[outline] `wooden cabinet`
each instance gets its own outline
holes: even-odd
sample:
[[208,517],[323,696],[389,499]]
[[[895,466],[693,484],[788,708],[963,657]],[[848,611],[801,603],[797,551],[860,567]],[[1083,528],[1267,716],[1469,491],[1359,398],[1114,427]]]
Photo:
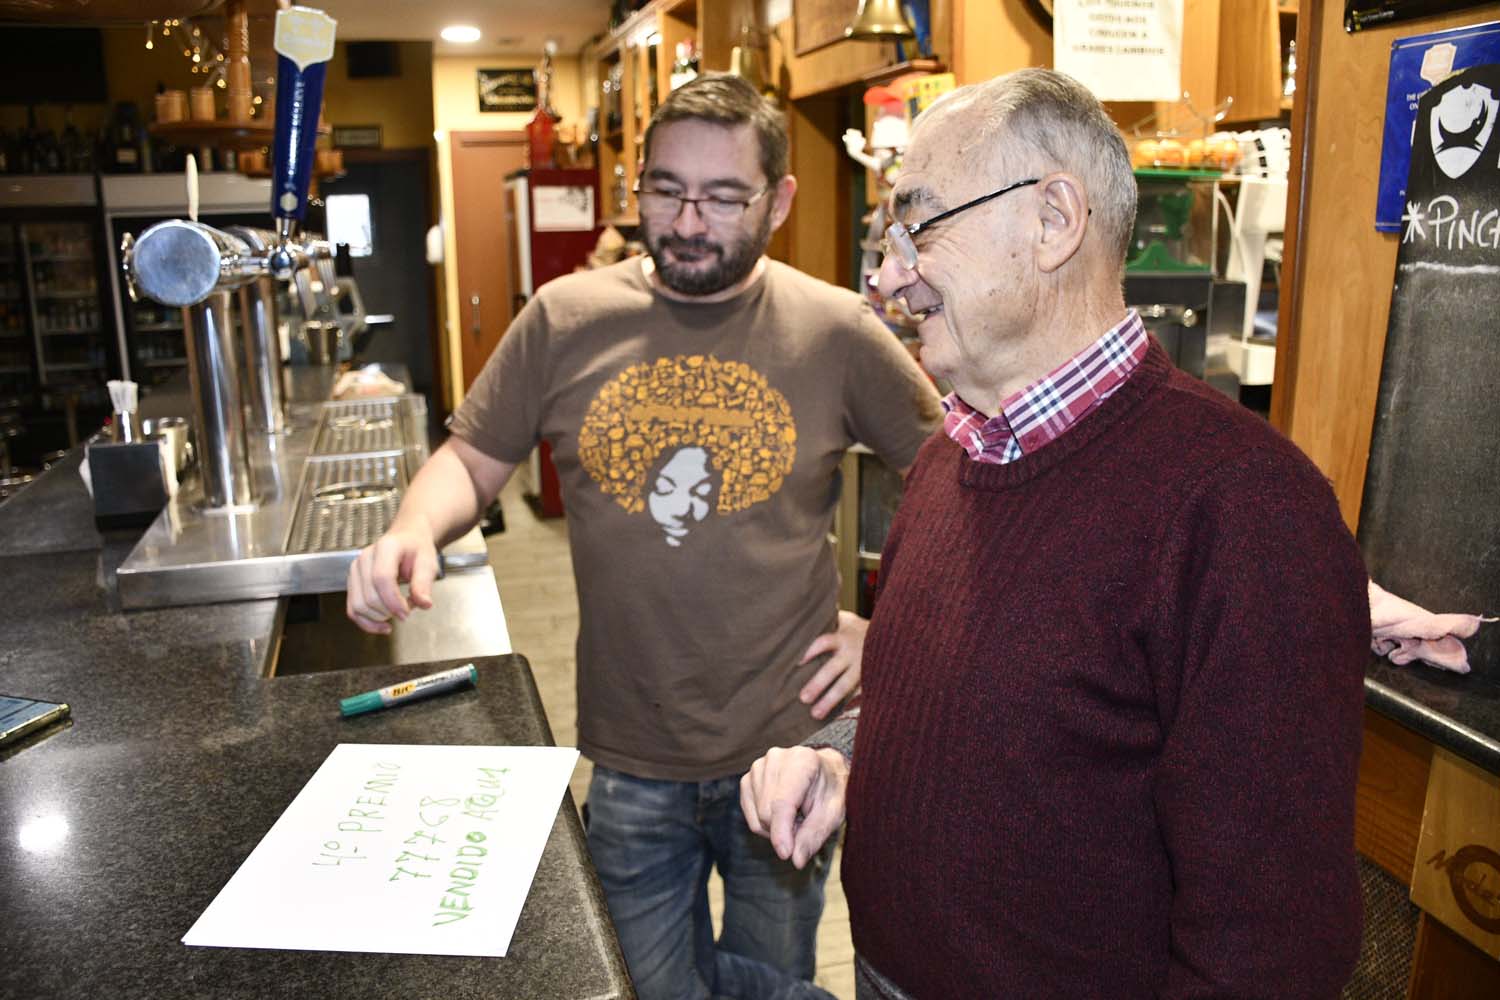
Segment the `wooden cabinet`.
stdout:
[[[692,40],[700,56],[700,71],[722,71],[728,68],[733,47],[743,43],[754,5],[743,0],[654,0],[581,54],[584,107],[599,108],[598,160],[604,220],[620,225],[633,225],[638,220],[632,193],[643,151],[645,129],[656,106],[670,91],[671,69],[678,43]],[[860,92],[883,70],[897,64],[894,44],[841,41],[798,57],[793,50],[790,18],[774,26],[758,26],[761,67],[795,123],[800,119],[797,101],[828,99],[837,92],[853,89]],[[952,0],[931,0],[932,43],[940,55],[948,50]],[[797,166],[797,129],[792,128],[794,171],[806,180],[807,171]],[[841,156],[841,142],[835,133],[827,144]],[[827,165],[828,156],[820,156],[820,167]],[[857,5],[850,0],[851,19]]]
[[[1297,4],[1280,0],[1185,0],[1184,7],[1181,89],[1198,113],[1205,115],[1231,101],[1221,127],[1244,127],[1281,118],[1290,110],[1291,100],[1284,96],[1284,67],[1289,44],[1295,36]],[[1154,105],[1114,105],[1116,120],[1127,126],[1149,110],[1156,112],[1157,121],[1186,131],[1195,125],[1185,103],[1159,102]]]
[[[1280,4],[1278,0],[1219,0],[1219,17],[1215,95],[1219,104],[1231,96],[1235,102],[1228,111],[1231,122],[1251,122],[1277,118],[1291,106],[1283,97],[1285,53],[1288,43],[1295,35],[1296,4]],[[1191,56],[1184,51],[1184,64]]]
[[[1417,865],[1433,860],[1419,856],[1418,847],[1426,814],[1433,809],[1430,783],[1436,770],[1435,756],[1443,756],[1428,739],[1366,707],[1363,744],[1355,806],[1355,845],[1358,852],[1394,876],[1402,886],[1410,886]],[[1423,910],[1418,927],[1407,993],[1408,1000],[1476,1000],[1500,996],[1500,964]]]
[[[1190,95],[1194,106],[1204,114],[1231,96],[1235,99],[1227,120],[1233,124],[1278,118],[1284,111],[1282,70],[1287,44],[1295,36],[1297,0],[1185,0],[1181,89]],[[1025,0],[952,0],[951,62],[960,83],[973,83],[1025,66],[1052,66],[1051,25],[1037,19]],[[1154,111],[1162,122],[1180,122],[1187,112],[1168,101],[1157,104],[1121,103],[1112,106],[1117,121],[1127,125]],[[937,20],[935,7],[934,43],[937,47]]]
[[637,180],[646,129],[657,105],[670,90],[670,77],[677,44],[689,40],[698,41],[699,12],[706,0],[654,0],[605,37],[584,50],[581,57],[585,107],[598,107],[598,163],[602,204],[601,217],[609,224],[631,226],[638,221],[633,189]]
[[[793,170],[803,191],[771,253],[819,276],[842,283],[845,252],[826,235],[844,230],[842,193],[854,168],[842,151],[841,130],[860,121],[846,121],[842,101],[900,70],[893,44],[843,41],[797,55],[791,18],[764,31],[763,68],[788,112]],[[638,221],[633,195],[647,127],[654,106],[670,92],[671,67],[678,42],[695,40],[702,70],[724,70],[754,5],[743,0],[654,0],[582,53],[583,105],[599,109],[598,161],[603,219],[627,227]],[[1282,0],[1184,0],[1183,88],[1202,113],[1234,96],[1229,122],[1242,123],[1276,118],[1284,114],[1282,72],[1285,43],[1295,29],[1295,7]],[[1052,64],[1051,35],[1022,0],[930,0],[931,34],[935,62],[919,68],[951,67],[963,85],[1026,66]],[[1183,116],[1175,105],[1122,104],[1112,108],[1117,120],[1127,125],[1155,109],[1160,120]]]

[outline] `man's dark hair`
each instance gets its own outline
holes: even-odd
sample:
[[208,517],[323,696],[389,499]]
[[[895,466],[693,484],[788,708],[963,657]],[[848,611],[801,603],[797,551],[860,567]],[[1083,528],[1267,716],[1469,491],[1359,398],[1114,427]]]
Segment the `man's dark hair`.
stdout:
[[754,130],[760,149],[760,165],[769,185],[773,187],[788,173],[788,141],[785,116],[741,77],[723,73],[705,73],[672,91],[655,112],[645,134],[644,147],[645,163],[650,163],[653,134],[659,125],[688,120],[704,121],[732,128],[747,124]]

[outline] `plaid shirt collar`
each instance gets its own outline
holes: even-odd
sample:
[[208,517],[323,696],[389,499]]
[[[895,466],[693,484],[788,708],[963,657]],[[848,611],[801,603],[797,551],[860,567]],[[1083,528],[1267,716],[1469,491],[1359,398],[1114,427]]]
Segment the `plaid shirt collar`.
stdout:
[[1122,385],[1146,355],[1150,341],[1138,313],[1131,309],[1123,321],[1052,372],[1003,401],[998,415],[988,418],[951,392],[943,401],[945,434],[963,447],[973,461],[991,464],[1005,464],[1031,453],[1062,435]]

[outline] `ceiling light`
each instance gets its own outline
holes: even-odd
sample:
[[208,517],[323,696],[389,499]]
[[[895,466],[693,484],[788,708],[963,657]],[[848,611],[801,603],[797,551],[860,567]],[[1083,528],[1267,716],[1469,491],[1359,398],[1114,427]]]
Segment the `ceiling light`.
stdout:
[[454,43],[472,43],[478,41],[481,37],[481,32],[477,27],[466,25],[454,25],[443,28],[440,34],[443,40]]

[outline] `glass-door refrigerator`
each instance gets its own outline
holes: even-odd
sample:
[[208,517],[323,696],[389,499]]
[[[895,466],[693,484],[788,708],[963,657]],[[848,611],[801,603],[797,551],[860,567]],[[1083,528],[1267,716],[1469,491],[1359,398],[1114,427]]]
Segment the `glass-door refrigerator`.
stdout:
[[0,437],[5,442],[0,457],[21,468],[39,466],[50,453],[70,447],[98,427],[110,412],[105,382],[120,371],[112,324],[102,296],[104,257],[95,175],[29,175],[8,177],[0,189]]

